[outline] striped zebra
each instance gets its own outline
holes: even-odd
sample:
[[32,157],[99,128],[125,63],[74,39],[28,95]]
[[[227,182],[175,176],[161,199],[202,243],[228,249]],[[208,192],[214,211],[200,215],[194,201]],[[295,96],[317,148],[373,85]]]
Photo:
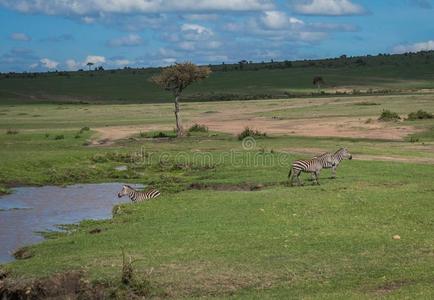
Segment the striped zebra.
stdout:
[[302,172],[311,173],[315,179],[313,183],[319,185],[318,177],[320,172],[324,165],[334,165],[331,155],[325,155],[323,156],[317,157],[307,160],[297,160],[293,162],[290,170],[288,176],[288,183],[292,186],[295,176],[299,185],[303,185],[299,177]]
[[131,200],[133,202],[139,202],[146,201],[146,200],[158,197],[160,194],[159,190],[154,189],[150,189],[146,191],[138,191],[128,185],[124,185],[121,191],[121,192],[118,193],[118,197],[120,198],[124,196],[128,196]]
[[341,148],[334,153],[335,154],[329,153],[325,153],[315,157],[313,158],[320,158],[325,156],[330,157],[331,157],[332,163],[328,163],[327,161],[322,160],[324,163],[322,167],[326,169],[332,168],[332,176],[331,178],[335,179],[336,177],[336,170],[342,160],[347,159],[351,160],[352,156],[350,152],[349,152],[347,148]]

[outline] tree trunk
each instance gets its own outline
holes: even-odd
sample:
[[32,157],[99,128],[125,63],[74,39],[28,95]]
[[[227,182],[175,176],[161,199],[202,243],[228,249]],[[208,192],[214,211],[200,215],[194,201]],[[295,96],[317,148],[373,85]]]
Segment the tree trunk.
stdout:
[[176,131],[177,137],[179,137],[183,135],[183,129],[181,124],[181,120],[179,114],[179,95],[176,95],[175,100],[175,110],[174,110],[176,122]]

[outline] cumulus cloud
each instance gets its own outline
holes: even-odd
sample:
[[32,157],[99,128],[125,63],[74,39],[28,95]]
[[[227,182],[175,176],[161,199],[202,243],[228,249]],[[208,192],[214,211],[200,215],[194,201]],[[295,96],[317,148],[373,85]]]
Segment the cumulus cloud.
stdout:
[[351,0],[308,0],[306,1],[298,1],[293,5],[294,9],[297,13],[309,15],[327,15],[331,16],[354,15],[360,15],[366,13],[366,11],[361,5],[351,2]]
[[428,40],[430,41],[416,43],[412,44],[398,45],[393,48],[393,53],[400,54],[398,53],[414,52],[425,51],[429,51],[434,50],[434,40]]
[[202,40],[206,39],[210,37],[214,34],[212,30],[205,27],[201,25],[195,24],[182,24],[181,27],[181,32],[183,35],[183,39],[190,40]]
[[84,64],[90,63],[97,64],[102,64],[106,62],[106,58],[104,56],[100,56],[90,55],[85,59]]
[[17,41],[30,41],[31,39],[31,37],[24,33],[19,32],[15,32],[10,35],[10,37],[11,39]]
[[44,67],[48,69],[56,69],[59,64],[58,62],[47,58],[43,58],[40,60],[40,64]]
[[264,12],[260,19],[265,26],[270,29],[283,29],[288,27],[292,25],[300,25],[304,24],[304,22],[296,18],[290,17],[286,15],[286,13],[279,11],[268,11]]
[[273,9],[274,5],[272,0],[220,0],[216,1],[202,0],[114,0],[108,1],[92,0],[0,0],[0,4],[9,8],[28,13],[41,13],[51,15],[79,15],[83,16],[104,13],[118,13],[122,14],[133,13],[148,13],[171,12],[186,12],[193,11],[198,12],[202,11],[206,12],[211,11],[249,11],[268,10]]
[[74,70],[78,69],[78,68],[80,65],[80,63],[73,59],[69,59],[65,61],[65,64],[68,70]]
[[143,44],[143,38],[137,34],[129,34],[129,35],[112,39],[107,42],[107,45],[111,47],[126,47],[137,46]]

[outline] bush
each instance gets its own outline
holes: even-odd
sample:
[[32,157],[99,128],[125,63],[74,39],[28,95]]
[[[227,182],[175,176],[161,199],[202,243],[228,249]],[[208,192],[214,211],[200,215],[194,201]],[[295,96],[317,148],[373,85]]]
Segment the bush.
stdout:
[[401,119],[399,115],[395,112],[393,112],[389,110],[383,110],[379,118],[380,121],[396,121]]
[[79,132],[82,133],[86,131],[89,131],[91,129],[87,126],[83,127],[82,127]]
[[407,120],[415,120],[428,119],[432,119],[433,117],[433,115],[432,114],[427,112],[423,110],[418,110],[417,112],[413,112],[409,114]]
[[64,135],[56,135],[54,138],[54,140],[61,140],[65,138]]
[[241,140],[242,140],[247,137],[265,137],[266,135],[266,133],[261,132],[257,130],[254,130],[248,127],[247,127],[238,135],[238,139]]
[[208,127],[204,125],[198,124],[194,124],[194,125],[190,127],[188,131],[191,132],[208,132]]
[[6,132],[7,135],[13,135],[18,134],[18,131],[14,129],[8,129]]

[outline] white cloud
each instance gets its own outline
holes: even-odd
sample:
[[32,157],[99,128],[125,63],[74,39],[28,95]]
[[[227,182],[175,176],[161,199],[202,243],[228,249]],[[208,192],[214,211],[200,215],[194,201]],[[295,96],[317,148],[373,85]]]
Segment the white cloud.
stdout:
[[204,0],[111,0],[109,1],[97,0],[0,0],[0,4],[12,9],[27,13],[42,13],[50,15],[87,15],[105,13],[148,13],[171,12],[190,12],[229,11],[249,11],[268,10],[273,9],[274,5],[272,0],[220,0],[216,1]]
[[212,30],[201,25],[195,24],[182,24],[180,30],[181,28],[181,32],[180,35],[175,34],[174,36],[171,36],[172,40],[176,40],[179,39],[183,41],[201,41],[210,39],[214,34]]
[[38,67],[40,65],[38,63],[34,63],[30,65],[29,64],[29,68],[34,69]]
[[32,38],[27,35],[27,34],[19,32],[15,32],[10,35],[10,37],[11,39],[17,41],[30,41],[31,39]]
[[126,66],[132,63],[130,62],[132,61],[130,61],[126,59],[116,59],[118,60],[114,60],[113,63],[114,65],[119,66]]
[[96,20],[94,20],[96,19],[88,16],[85,16],[81,18],[81,21],[86,24],[91,24],[95,23]]
[[102,64],[106,62],[106,58],[103,56],[97,56],[89,55],[84,62],[84,66],[85,65],[88,63],[98,64]]
[[113,47],[117,47],[136,46],[141,45],[143,42],[143,38],[137,34],[129,34],[129,35],[117,38],[112,39],[107,42],[108,46]]
[[41,65],[46,68],[49,69],[55,69],[59,64],[58,62],[47,58],[44,58],[40,60]]
[[397,53],[397,54],[401,53],[412,52],[427,51],[434,50],[434,40],[429,40],[429,41],[403,45],[398,45],[393,48],[393,53]]
[[184,31],[192,31],[198,34],[212,34],[212,31],[203,26],[196,24],[184,24],[181,26],[181,30]]
[[302,14],[311,15],[329,15],[333,16],[348,15],[358,15],[366,13],[366,11],[361,5],[353,3],[349,0],[310,0],[307,2],[305,1],[296,3],[294,6],[295,11]]
[[272,29],[283,29],[288,27],[292,25],[300,25],[304,24],[304,22],[296,18],[291,17],[287,16],[284,12],[278,11],[266,11],[260,18],[262,22],[267,28]]
[[65,61],[65,64],[68,70],[76,70],[80,65],[81,64],[73,59],[69,59]]

